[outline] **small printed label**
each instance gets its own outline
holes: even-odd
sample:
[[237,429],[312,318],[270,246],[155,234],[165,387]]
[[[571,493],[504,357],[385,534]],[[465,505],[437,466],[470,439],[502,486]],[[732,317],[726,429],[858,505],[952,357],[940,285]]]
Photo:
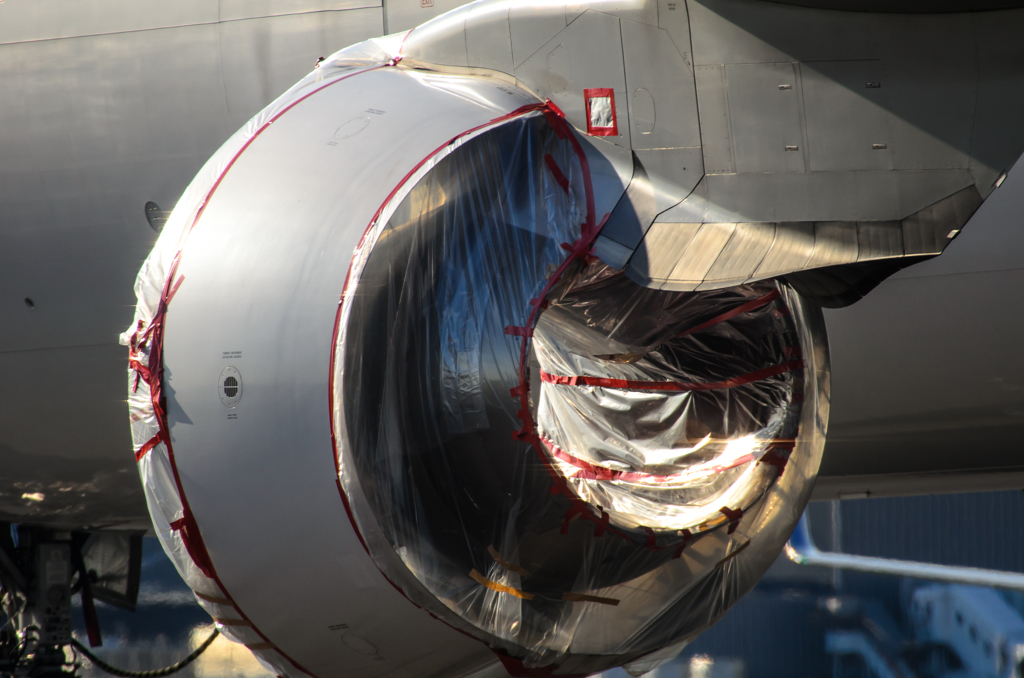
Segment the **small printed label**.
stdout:
[[371,109],[367,109],[363,112],[377,115],[382,115],[386,112],[385,111],[377,109],[369,108]]
[[242,351],[223,351],[222,354],[222,359],[236,359],[242,357]]
[[350,626],[346,624],[342,623],[340,624],[328,625],[328,629],[332,631],[343,630],[347,630]]
[[237,413],[228,413],[227,415],[227,419],[230,420],[235,420],[239,417]]
[[421,8],[430,8],[434,6],[434,4],[433,0],[421,0]]

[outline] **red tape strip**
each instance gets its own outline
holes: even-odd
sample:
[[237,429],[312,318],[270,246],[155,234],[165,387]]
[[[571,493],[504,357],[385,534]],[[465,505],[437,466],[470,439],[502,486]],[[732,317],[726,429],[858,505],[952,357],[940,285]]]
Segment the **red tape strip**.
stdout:
[[543,157],[547,167],[551,173],[554,179],[566,194],[568,194],[570,190],[569,182],[557,164],[552,155],[547,154]]
[[743,314],[756,309],[780,297],[781,293],[776,289],[763,296],[741,305],[709,320],[672,337],[673,338],[680,338],[705,329]]
[[614,379],[578,375],[570,376],[553,375],[541,370],[540,375],[543,382],[557,385],[588,386],[633,390],[674,391],[685,392],[715,390],[744,385],[803,368],[803,360],[795,360],[719,382],[701,383],[668,382]]
[[534,329],[530,327],[506,326],[504,330],[506,335],[525,337],[532,337]]
[[729,519],[729,527],[726,534],[734,534],[743,515],[743,511],[741,507],[734,510],[724,506],[718,510],[722,513]]

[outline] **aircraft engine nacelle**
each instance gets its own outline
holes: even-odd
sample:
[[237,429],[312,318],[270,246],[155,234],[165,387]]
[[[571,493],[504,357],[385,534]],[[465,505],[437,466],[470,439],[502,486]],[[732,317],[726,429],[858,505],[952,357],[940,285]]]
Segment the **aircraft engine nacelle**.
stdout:
[[828,410],[827,351],[820,311],[775,279],[688,292],[645,288],[595,256],[594,245],[627,183],[594,140],[568,123],[559,108],[501,79],[429,72],[403,66],[385,40],[357,46],[334,56],[235,135],[214,155],[181,199],[139,276],[137,323],[123,336],[131,351],[129,390],[136,453],[156,531],[185,579],[220,626],[280,675],[466,675],[498,666],[516,675],[584,675],[627,663],[636,672],[671,657],[751,589],[780,552],[806,503],[821,456]]
[[1024,149],[1024,55],[1021,11],[934,16],[853,13],[731,0],[567,3],[484,0],[448,13],[411,32],[358,45],[332,56],[229,140],[210,160],[180,200],[138,278],[136,323],[121,338],[130,347],[129,398],[136,454],[155,528],[186,581],[221,627],[281,676],[587,675],[621,664],[637,675],[672,657],[748,592],[777,557],[805,506],[822,454],[829,402],[828,357],[820,306],[849,305],[898,269],[942,253]]

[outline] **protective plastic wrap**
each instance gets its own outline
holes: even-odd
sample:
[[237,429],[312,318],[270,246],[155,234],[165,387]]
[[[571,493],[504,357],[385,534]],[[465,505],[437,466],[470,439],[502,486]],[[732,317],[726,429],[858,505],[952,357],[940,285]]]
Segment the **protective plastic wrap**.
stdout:
[[[343,507],[378,569],[413,602],[495,650],[513,674],[544,666],[559,675],[586,674],[625,664],[638,673],[670,658],[752,587],[777,556],[803,508],[820,458],[827,411],[827,362],[819,316],[789,290],[770,281],[727,290],[686,294],[647,290],[596,260],[590,250],[606,215],[597,214],[591,174],[612,171],[550,104],[536,103],[509,110],[450,139],[413,167],[376,212],[351,261],[334,262],[346,276],[329,366],[333,442]],[[183,196],[139,275],[137,319],[121,339],[130,347],[129,396],[135,451],[156,531],[186,582],[228,636],[246,645],[279,676],[305,672],[255,626],[220,582],[179,478],[163,396],[163,322],[182,277],[177,269],[186,240],[224,176],[248,145],[289,109],[341,77],[398,64],[396,38],[358,45],[333,56],[239,131],[210,160]],[[473,100],[474,89],[435,73],[423,85]],[[341,186],[331,200],[347,200]]]
[[135,283],[137,302],[135,320],[121,336],[121,343],[129,347],[128,400],[134,450],[154,528],[177,570],[228,638],[246,645],[267,668],[278,675],[293,675],[296,669],[251,624],[218,583],[197,524],[184,498],[174,461],[163,389],[163,324],[167,309],[183,278],[176,273],[184,244],[219,182],[245,148],[283,113],[320,89],[359,72],[390,65],[403,35],[358,43],[331,56],[237,131],[205,164],[176,205],[157,242],[141,268]]
[[[588,248],[603,222],[593,212],[588,165],[575,134],[551,111],[515,119],[468,140],[430,168],[383,210],[356,253],[339,314],[333,384],[339,474],[355,522],[382,572],[414,599],[421,585],[504,658],[510,671],[553,666],[556,674],[586,674],[633,661],[639,671],[671,657],[753,586],[777,555],[803,507],[822,449],[824,355],[809,312],[790,291],[772,281],[714,292],[676,293],[644,289],[592,257]],[[787,484],[778,481],[796,447],[801,458]],[[804,350],[813,348],[811,387],[806,388]]]

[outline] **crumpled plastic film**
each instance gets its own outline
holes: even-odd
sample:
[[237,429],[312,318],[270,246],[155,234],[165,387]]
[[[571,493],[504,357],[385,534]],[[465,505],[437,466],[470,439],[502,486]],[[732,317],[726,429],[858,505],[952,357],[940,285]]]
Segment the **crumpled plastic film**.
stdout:
[[[163,547],[186,583],[195,591],[199,600],[216,619],[227,619],[226,625],[218,623],[227,637],[249,645],[266,643],[247,622],[237,624],[239,614],[216,580],[200,532],[179,491],[171,450],[167,447],[170,435],[161,403],[163,318],[182,279],[176,272],[184,243],[217,185],[242,150],[278,116],[317,89],[361,71],[389,66],[402,36],[391,36],[354,45],[333,55],[249,121],[208,160],[177,203],[153,249],[140,269],[135,285],[137,305],[133,324],[119,337],[122,344],[129,347],[128,400],[134,449],[154,527]],[[256,649],[259,659],[281,676],[286,673],[288,664],[276,652]],[[210,600],[224,601],[223,606]]]
[[[645,289],[597,262],[582,270],[542,316],[532,343],[539,365],[538,435],[579,496],[609,512],[612,524],[657,530],[690,529],[721,516],[720,506],[745,508],[758,498],[775,474],[769,465],[756,463],[770,451],[793,447],[800,397],[793,403],[803,366],[799,341],[782,309],[779,291],[772,282],[711,292],[683,294]],[[717,320],[737,309],[747,309],[731,318]]]
[[819,377],[827,362],[812,315],[786,287],[770,281],[710,292],[679,293],[645,289],[595,259],[588,250],[602,220],[592,209],[587,165],[572,132],[550,112],[507,121],[466,141],[430,165],[370,229],[353,261],[339,316],[333,386],[340,480],[355,524],[384,575],[420,604],[424,589],[444,607],[442,617],[491,645],[511,669],[552,666],[555,674],[586,674],[629,663],[652,667],[720,617],[767,570],[802,510],[822,451]]

